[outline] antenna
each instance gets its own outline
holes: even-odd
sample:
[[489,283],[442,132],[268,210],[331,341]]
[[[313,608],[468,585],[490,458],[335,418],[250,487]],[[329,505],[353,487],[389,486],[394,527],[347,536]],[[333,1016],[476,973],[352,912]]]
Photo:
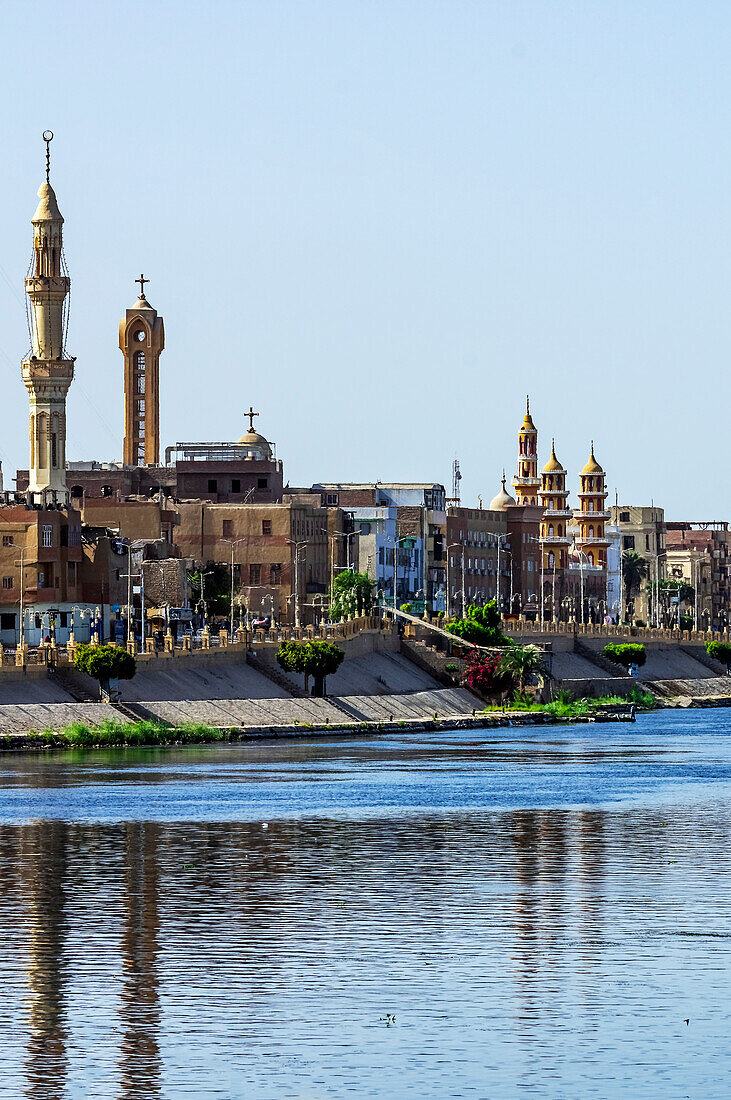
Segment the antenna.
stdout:
[[459,461],[456,457],[453,462],[452,481],[452,498],[454,502],[458,504],[460,499],[460,482],[462,478]]

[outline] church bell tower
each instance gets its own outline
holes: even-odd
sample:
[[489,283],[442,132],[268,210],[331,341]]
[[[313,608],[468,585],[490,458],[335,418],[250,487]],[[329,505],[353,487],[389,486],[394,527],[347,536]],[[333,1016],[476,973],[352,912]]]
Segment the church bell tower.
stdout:
[[34,502],[44,505],[69,503],[66,482],[66,396],[74,375],[74,359],[66,356],[65,342],[68,320],[68,300],[70,282],[63,255],[63,221],[50,180],[50,142],[53,138],[53,131],[44,131],[43,139],[46,143],[46,179],[38,191],[39,202],[31,222],[33,226],[33,255],[30,272],[25,281],[25,289],[31,306],[29,317],[31,344],[29,356],[22,361],[22,377],[30,397],[30,442],[29,491]]
[[124,357],[124,419],[123,464],[130,466],[159,465],[159,441],[159,357],[165,345],[163,319],[146,299],[144,292],[145,278],[142,274],[138,280],[141,290],[137,300],[119,323],[119,345]]

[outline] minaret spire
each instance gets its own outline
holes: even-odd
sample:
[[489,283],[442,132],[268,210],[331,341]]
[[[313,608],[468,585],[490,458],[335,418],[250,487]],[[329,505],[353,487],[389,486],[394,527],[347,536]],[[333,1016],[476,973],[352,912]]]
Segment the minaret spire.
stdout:
[[29,491],[37,503],[68,503],[66,484],[66,396],[74,374],[74,359],[65,357],[66,316],[64,306],[70,290],[70,278],[64,273],[62,260],[63,238],[63,220],[50,179],[50,143],[54,134],[49,129],[42,134],[46,149],[46,179],[38,190],[39,203],[31,221],[33,228],[33,274],[25,279],[25,289],[31,304],[31,353],[22,363],[22,374],[30,399],[30,444]]

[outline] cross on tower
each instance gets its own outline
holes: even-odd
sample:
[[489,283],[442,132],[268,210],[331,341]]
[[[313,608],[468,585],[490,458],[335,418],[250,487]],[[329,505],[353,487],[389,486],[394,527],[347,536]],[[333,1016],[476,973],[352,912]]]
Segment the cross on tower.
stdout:
[[258,417],[260,415],[258,412],[254,412],[253,408],[250,404],[250,409],[244,415],[249,417],[250,421],[249,431],[253,433],[254,429],[253,421],[254,417]]
[[144,297],[144,283],[151,281],[146,279],[142,273],[139,278],[133,281],[140,283],[141,288],[140,293],[140,297]]

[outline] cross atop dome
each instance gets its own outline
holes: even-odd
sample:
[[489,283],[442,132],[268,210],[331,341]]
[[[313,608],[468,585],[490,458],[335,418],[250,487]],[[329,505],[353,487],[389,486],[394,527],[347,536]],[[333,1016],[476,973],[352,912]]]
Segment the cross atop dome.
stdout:
[[258,417],[260,414],[254,411],[251,404],[249,409],[244,415],[248,417],[250,421],[249,428],[249,432],[253,433],[255,431],[253,422],[255,417]]

